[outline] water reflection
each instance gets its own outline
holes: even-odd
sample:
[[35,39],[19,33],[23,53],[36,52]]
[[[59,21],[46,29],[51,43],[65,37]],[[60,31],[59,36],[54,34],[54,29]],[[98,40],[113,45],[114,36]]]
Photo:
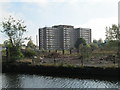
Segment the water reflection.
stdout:
[[2,74],[0,72],[0,90],[2,89]]
[[33,75],[17,74],[3,74],[2,77],[2,87],[5,88],[118,88],[118,83],[120,82],[116,81],[110,81],[104,80],[88,79],[79,79],[67,78],[53,77],[47,76]]
[[[20,87],[21,81],[20,77],[21,78],[22,77],[17,74],[3,74],[2,77],[2,87],[7,87],[11,88],[15,87],[16,88],[20,88],[21,86]],[[4,84],[4,82],[5,82],[5,83]]]

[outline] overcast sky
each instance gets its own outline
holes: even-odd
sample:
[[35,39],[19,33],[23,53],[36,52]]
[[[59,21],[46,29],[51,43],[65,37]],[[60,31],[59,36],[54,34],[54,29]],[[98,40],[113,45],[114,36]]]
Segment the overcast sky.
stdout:
[[[25,25],[27,25],[27,32],[25,35],[27,36],[31,36],[34,43],[36,43],[35,40],[37,34],[38,36],[38,28],[40,28],[46,26],[50,27],[54,25],[64,24],[67,25],[73,25],[74,27],[91,28],[92,30],[92,40],[102,38],[104,41],[105,37],[105,28],[106,26],[110,26],[113,24],[117,24],[118,22],[118,1],[120,0],[31,0],[31,3],[30,0],[2,0],[4,1],[0,1],[0,22],[4,20],[4,18],[5,18],[11,15],[15,18],[17,19],[21,19],[25,21]],[[0,33],[0,43],[4,43],[2,42],[7,38],[4,34]]]

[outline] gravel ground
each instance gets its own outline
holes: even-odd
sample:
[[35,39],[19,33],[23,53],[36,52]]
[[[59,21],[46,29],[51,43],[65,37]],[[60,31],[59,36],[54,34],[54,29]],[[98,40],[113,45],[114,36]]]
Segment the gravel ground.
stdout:
[[[64,64],[71,65],[75,65],[79,66],[82,65],[81,61],[82,60],[78,58],[80,57],[74,56],[66,56],[68,57],[56,58],[55,57],[55,61],[54,63],[54,58],[44,58],[41,60],[39,59],[35,60],[35,63],[38,64]],[[103,58],[99,58],[95,59],[97,58],[85,59],[83,61],[83,65],[86,66],[102,67],[114,67],[114,66],[118,67],[118,61],[120,61],[120,59],[119,58],[115,58],[110,60],[105,59],[108,57],[101,57]],[[115,64],[114,62],[115,59]]]

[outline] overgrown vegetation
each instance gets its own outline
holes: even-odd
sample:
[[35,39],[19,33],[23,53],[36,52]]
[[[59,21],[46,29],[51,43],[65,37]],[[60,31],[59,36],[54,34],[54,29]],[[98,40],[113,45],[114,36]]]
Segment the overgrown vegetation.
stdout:
[[13,61],[23,58],[24,55],[23,55],[21,51],[21,47],[24,42],[24,40],[27,38],[23,38],[23,34],[26,32],[26,26],[24,25],[24,21],[20,20],[15,20],[14,18],[10,16],[9,18],[4,20],[1,25],[2,25],[2,29],[1,32],[5,33],[9,39],[7,41],[6,40],[4,44],[5,44],[6,49],[7,53],[6,51],[8,61]]
[[[81,66],[83,67],[87,60],[87,62],[88,62],[93,59],[93,60],[96,59],[96,61],[102,60],[103,61],[108,59],[112,61],[114,64],[118,61],[114,61],[117,59],[113,59],[120,57],[120,32],[118,26],[114,24],[112,27],[106,27],[106,38],[104,41],[101,39],[97,40],[93,40],[93,42],[89,44],[86,43],[85,39],[81,38],[78,38],[75,44],[75,48],[70,48],[70,50],[49,50],[49,51],[42,49],[43,50],[38,50],[37,51],[36,46],[33,42],[31,38],[23,38],[23,35],[26,31],[26,26],[25,26],[23,21],[21,20],[16,20],[10,16],[9,18],[2,22],[2,24],[1,24],[3,29],[0,31],[6,34],[4,35],[7,35],[9,39],[3,42],[5,43],[2,46],[6,48],[6,51],[4,48],[3,52],[3,56],[5,56],[6,54],[7,60],[8,61],[13,62],[17,60],[23,59],[24,58],[28,58],[33,59],[35,55],[36,56],[38,60],[42,61],[43,58],[46,58],[53,59],[54,62],[52,63],[45,63],[45,65],[54,65],[72,67],[77,66]],[[79,59],[80,63],[81,64],[76,63],[76,65],[72,64],[75,62],[71,63],[69,63],[62,61],[62,59],[67,58],[71,57],[70,58],[74,57],[73,60]],[[25,40],[29,40],[27,44],[28,45],[23,45],[23,44]],[[61,61],[57,60],[57,58],[61,58]],[[108,58],[110,55],[112,59]],[[42,59],[39,58],[43,57],[42,58]],[[68,61],[70,62],[69,59]]]

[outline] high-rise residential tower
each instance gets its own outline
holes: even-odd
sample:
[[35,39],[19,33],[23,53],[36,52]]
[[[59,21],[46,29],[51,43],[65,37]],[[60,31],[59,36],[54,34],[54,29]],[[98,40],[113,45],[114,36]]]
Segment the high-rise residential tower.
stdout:
[[74,48],[74,46],[76,42],[77,39],[79,38],[83,38],[85,39],[87,43],[91,43],[91,29],[87,28],[74,28],[73,26],[69,25],[54,25],[56,26],[49,27],[39,28],[39,49],[43,49],[41,48],[48,50],[52,50],[59,49],[57,50],[66,49]]

